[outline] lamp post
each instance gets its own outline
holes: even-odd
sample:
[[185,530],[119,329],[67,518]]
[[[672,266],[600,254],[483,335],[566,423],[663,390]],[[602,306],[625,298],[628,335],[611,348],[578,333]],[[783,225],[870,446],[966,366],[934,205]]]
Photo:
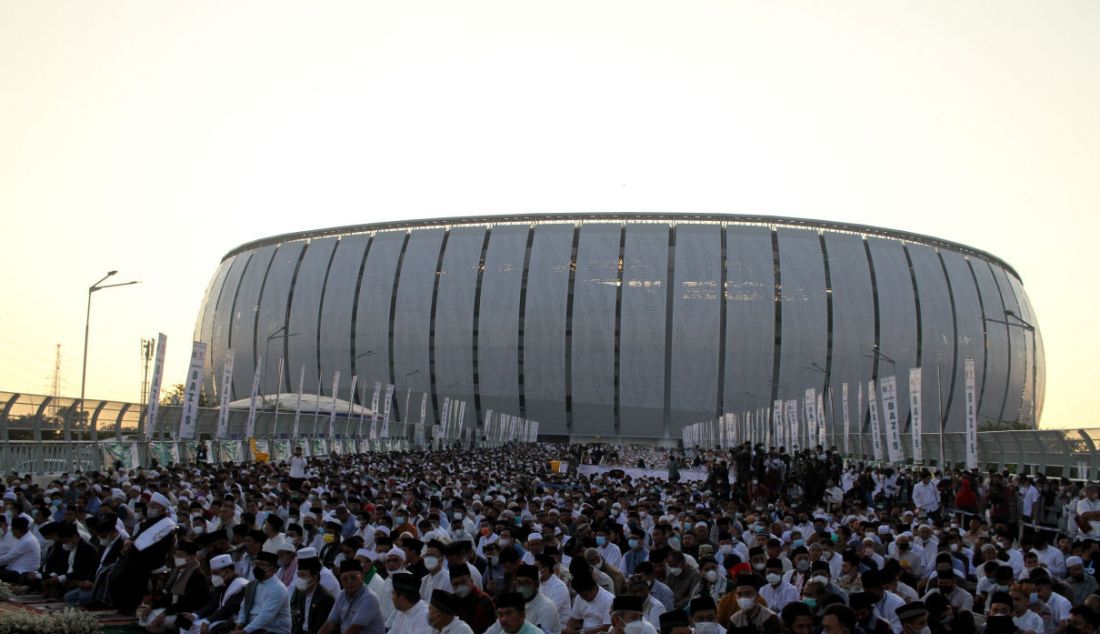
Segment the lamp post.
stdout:
[[[86,382],[88,348],[90,325],[90,311],[92,294],[97,291],[109,288],[132,285],[141,282],[135,281],[113,284],[101,284],[107,279],[117,274],[117,269],[108,272],[105,276],[89,287],[87,300],[85,330],[84,335],[79,415],[80,424],[85,424],[85,410],[84,406]],[[66,442],[71,441],[71,425],[67,418],[63,435]],[[91,438],[93,442],[97,441],[97,430],[93,428]],[[69,467],[71,467],[71,445],[69,451]]]
[[263,361],[265,368],[261,390],[266,397],[266,364],[270,358],[269,354],[269,346],[271,340],[281,334],[283,335],[284,347],[284,352],[285,354],[286,339],[292,336],[296,336],[298,333],[287,332],[287,326],[284,325],[275,330],[266,338],[265,347],[265,353],[263,359]]

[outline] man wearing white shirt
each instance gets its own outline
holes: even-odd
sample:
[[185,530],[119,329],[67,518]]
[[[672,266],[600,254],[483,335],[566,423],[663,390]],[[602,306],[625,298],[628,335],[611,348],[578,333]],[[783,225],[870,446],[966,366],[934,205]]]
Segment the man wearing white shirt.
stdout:
[[307,477],[307,470],[308,462],[304,455],[301,447],[297,446],[294,450],[294,454],[290,457],[289,464],[290,469],[288,475],[290,480],[289,485],[291,490],[295,491],[299,490],[302,483]]
[[1040,564],[1044,566],[1053,577],[1062,578],[1066,575],[1065,557],[1059,549],[1050,546],[1047,542],[1047,537],[1040,532],[1035,535],[1033,543],[1034,545],[1032,552],[1036,553]]
[[865,571],[861,576],[861,581],[864,591],[872,596],[875,602],[873,607],[875,615],[885,620],[889,623],[895,634],[902,634],[902,624],[896,613],[897,608],[905,604],[904,600],[898,595],[883,588],[880,574],[878,570]]
[[438,589],[453,592],[449,572],[443,564],[443,547],[439,542],[433,541],[427,546],[422,560],[428,572],[422,580],[420,587],[421,599],[426,603],[430,601],[433,590]]
[[578,576],[573,579],[572,585],[576,593],[569,616],[567,631],[589,632],[611,624],[610,618],[614,595],[606,590],[598,586],[590,576]]
[[1036,506],[1039,500],[1040,495],[1028,476],[1020,476],[1018,480],[1019,491],[1022,498],[1021,505],[1021,512],[1022,520],[1027,524],[1034,524],[1034,515],[1037,510]]
[[19,516],[12,519],[10,528],[12,536],[15,540],[10,549],[0,557],[0,581],[12,583],[19,582],[24,574],[37,570],[41,562],[41,547],[37,540],[29,531],[29,520],[24,516]]
[[[601,526],[596,529],[596,548],[602,558],[610,567],[621,571],[623,566],[622,553],[618,545],[612,542],[610,538],[611,533],[609,527],[605,526]],[[619,530],[616,526],[615,530]]]
[[538,569],[532,565],[520,565],[515,574],[515,589],[525,599],[525,606],[526,620],[534,625],[547,634],[558,634],[561,630],[560,619],[557,607],[551,600],[539,591],[539,576]]
[[554,573],[555,563],[552,557],[544,554],[536,557],[536,564],[539,574],[539,591],[554,603],[558,611],[559,623],[567,623],[571,609],[569,589],[562,580]]
[[767,584],[760,588],[759,593],[765,600],[769,609],[779,614],[786,605],[800,600],[799,591],[787,581],[783,581],[782,564],[779,559],[772,559],[767,562],[766,571]]
[[931,481],[931,474],[927,471],[921,471],[921,481],[913,487],[912,496],[913,502],[917,509],[931,515],[939,511],[940,505],[939,493]]
[[393,575],[393,600],[395,611],[392,622],[388,630],[388,634],[422,634],[428,627],[427,618],[428,610],[427,605],[420,597],[420,587],[412,573],[399,573]]
[[1051,620],[1045,623],[1045,634],[1052,634],[1056,631],[1063,631],[1068,624],[1069,613],[1073,606],[1067,598],[1053,591],[1051,576],[1044,574],[1033,574],[1031,578],[1035,585],[1038,598],[1051,610]]
[[1100,539],[1100,487],[1096,484],[1088,484],[1085,489],[1085,498],[1081,499],[1076,502],[1076,512],[1077,516],[1089,522],[1092,530],[1079,536],[1094,539]]

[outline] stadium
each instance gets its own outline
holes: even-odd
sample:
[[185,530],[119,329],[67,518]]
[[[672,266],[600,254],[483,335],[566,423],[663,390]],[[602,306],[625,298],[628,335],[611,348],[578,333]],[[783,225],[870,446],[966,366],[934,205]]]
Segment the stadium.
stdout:
[[928,236],[861,225],[768,216],[677,214],[566,214],[452,218],[347,226],[274,236],[241,245],[225,255],[208,285],[196,322],[195,339],[209,344],[204,391],[217,399],[228,349],[234,350],[230,399],[248,398],[258,365],[261,394],[297,392],[301,380],[305,392],[331,396],[333,373],[341,373],[337,395],[346,400],[353,375],[358,378],[354,402],[369,404],[374,383],[395,385],[394,418],[418,423],[423,398],[427,423],[437,423],[444,398],[467,402],[466,423],[483,423],[489,411],[538,421],[540,438],[584,440],[606,437],[654,443],[678,440],[683,426],[727,414],[767,410],[776,400],[799,399],[811,388],[826,396],[825,421],[830,434],[836,432],[846,390],[853,431],[868,429],[868,399],[856,391],[885,376],[897,376],[899,419],[906,434],[910,424],[909,370],[922,367],[921,403],[924,432],[965,429],[964,361],[974,359],[977,421],[981,429],[1034,429],[1041,415],[1044,389],[1043,347],[1037,321],[1019,276],[1005,261],[978,249]]

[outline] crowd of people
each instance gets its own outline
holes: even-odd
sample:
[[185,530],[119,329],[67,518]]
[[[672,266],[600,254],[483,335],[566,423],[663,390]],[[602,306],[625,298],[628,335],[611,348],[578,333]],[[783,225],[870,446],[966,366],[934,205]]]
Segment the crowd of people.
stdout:
[[[420,451],[305,458],[299,449],[282,463],[166,465],[65,475],[45,485],[12,473],[2,484],[4,512],[0,517],[0,579],[24,593],[40,593],[72,605],[131,614],[150,632],[315,634],[621,633],[958,634],[1092,634],[1100,628],[1100,501],[1096,485],[1037,482],[1027,476],[870,465],[848,461],[824,447],[795,452],[746,444],[730,449],[680,451],[539,443],[493,449]],[[550,470],[551,461],[610,463],[608,458],[645,461],[668,469],[658,477],[635,477],[616,469],[592,473]],[[1062,501],[1061,524],[1044,521],[1047,497]],[[680,480],[680,469],[704,470],[705,479]]]

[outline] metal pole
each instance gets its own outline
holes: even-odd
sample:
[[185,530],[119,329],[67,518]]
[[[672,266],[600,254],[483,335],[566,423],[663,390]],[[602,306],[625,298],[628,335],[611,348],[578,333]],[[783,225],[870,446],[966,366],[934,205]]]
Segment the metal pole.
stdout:
[[[81,386],[79,406],[79,420],[83,421],[85,414],[84,404],[85,400],[86,375],[87,365],[89,333],[90,329],[90,310],[92,294],[96,285],[89,287],[87,299],[85,329],[84,336],[82,365]],[[69,417],[65,417],[64,430],[64,440],[68,443],[70,448],[68,452],[67,469],[72,470],[71,437],[71,423]]]
[[941,469],[946,469],[944,441],[944,418],[940,377],[940,365],[937,358],[936,372],[937,376],[937,396],[939,420],[939,463]]

